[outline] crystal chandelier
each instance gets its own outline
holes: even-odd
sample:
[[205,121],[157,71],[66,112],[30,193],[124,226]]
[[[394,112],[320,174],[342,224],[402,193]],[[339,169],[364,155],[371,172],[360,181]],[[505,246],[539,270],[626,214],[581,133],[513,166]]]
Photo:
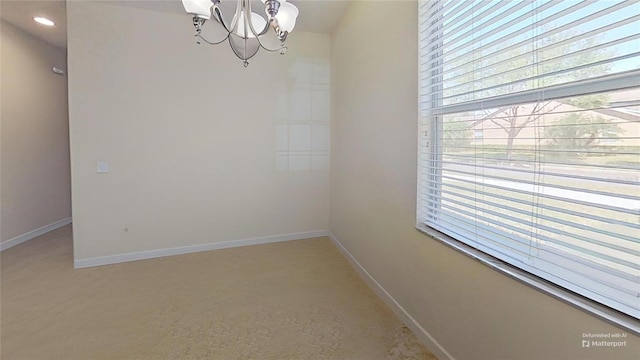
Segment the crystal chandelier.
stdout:
[[[193,15],[193,24],[196,30],[197,44],[201,40],[208,44],[215,45],[228,41],[234,53],[244,62],[244,66],[248,67],[248,60],[254,56],[261,48],[271,52],[285,53],[287,48],[284,44],[288,35],[294,28],[299,11],[297,7],[286,0],[261,0],[264,5],[267,20],[259,14],[252,11],[252,0],[225,0],[225,3],[232,1],[237,2],[235,11],[231,21],[225,18],[220,7],[221,0],[181,0],[186,12]],[[226,34],[221,40],[211,41],[204,38],[202,32],[205,22],[211,18],[215,20],[216,26],[221,26]],[[274,47],[264,38],[273,34],[276,36],[279,43]]]

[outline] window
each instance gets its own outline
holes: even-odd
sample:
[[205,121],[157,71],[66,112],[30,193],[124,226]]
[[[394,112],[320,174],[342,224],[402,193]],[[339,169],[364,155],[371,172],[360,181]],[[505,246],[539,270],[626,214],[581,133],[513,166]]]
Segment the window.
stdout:
[[491,0],[487,1],[421,0],[419,4],[419,106],[418,227],[440,235],[441,239],[462,243],[493,259],[552,283],[567,294],[577,294],[615,310],[609,313],[634,321],[640,318],[640,100],[640,3],[636,1],[559,1],[551,0],[509,1]]

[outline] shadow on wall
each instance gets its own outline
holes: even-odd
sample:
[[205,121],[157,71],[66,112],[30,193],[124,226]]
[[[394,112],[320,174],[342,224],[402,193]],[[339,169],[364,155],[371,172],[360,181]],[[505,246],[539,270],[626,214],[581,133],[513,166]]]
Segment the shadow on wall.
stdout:
[[276,95],[273,110],[276,123],[276,168],[281,171],[300,171],[329,170],[330,134],[330,64],[328,60],[305,58],[298,58],[290,70],[288,83],[279,83],[275,89]]

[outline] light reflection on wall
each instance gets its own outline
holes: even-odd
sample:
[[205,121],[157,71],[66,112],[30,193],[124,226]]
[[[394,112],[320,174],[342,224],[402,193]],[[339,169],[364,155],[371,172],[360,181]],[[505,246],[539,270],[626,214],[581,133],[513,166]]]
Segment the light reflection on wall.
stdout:
[[329,169],[330,133],[330,65],[329,60],[323,59],[298,58],[291,68],[288,83],[280,85],[275,98],[274,117],[276,124],[276,166],[278,170],[287,171],[301,171],[324,170]]

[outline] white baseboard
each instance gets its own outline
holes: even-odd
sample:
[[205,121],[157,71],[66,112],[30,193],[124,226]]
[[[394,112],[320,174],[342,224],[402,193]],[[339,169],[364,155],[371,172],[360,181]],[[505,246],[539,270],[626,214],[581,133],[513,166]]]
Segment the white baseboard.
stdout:
[[7,249],[39,236],[56,229],[68,224],[72,222],[72,218],[69,217],[50,224],[28,232],[8,240],[0,244],[0,251],[3,251]]
[[253,245],[295,240],[299,240],[317,237],[330,236],[329,230],[314,231],[277,235],[246,239],[220,242],[187,246],[172,248],[144,251],[113,255],[83,259],[78,260],[74,260],[74,268],[82,268],[113,264],[131,261],[141,260],[176,255],[206,251]]
[[432,352],[439,360],[455,360],[455,358],[449,353],[406,311],[371,275],[340,242],[330,231],[329,236],[335,244],[363,279],[369,286],[394,312]]

